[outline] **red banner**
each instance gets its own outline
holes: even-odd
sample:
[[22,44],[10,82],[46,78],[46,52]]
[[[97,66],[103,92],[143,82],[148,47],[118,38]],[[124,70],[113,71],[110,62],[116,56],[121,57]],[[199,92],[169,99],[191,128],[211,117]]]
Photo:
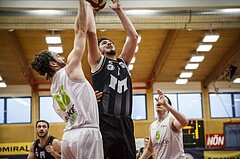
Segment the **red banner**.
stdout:
[[206,134],[206,143],[207,147],[221,148],[225,147],[225,139],[224,134]]

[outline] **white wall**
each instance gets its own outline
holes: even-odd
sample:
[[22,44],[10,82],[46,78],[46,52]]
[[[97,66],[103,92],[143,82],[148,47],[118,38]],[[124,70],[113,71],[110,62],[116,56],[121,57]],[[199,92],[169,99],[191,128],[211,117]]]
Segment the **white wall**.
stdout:
[[16,97],[31,96],[31,87],[28,85],[9,85],[5,88],[0,88],[0,97]]
[[153,84],[153,92],[156,93],[158,88],[159,89],[161,90],[165,93],[180,93],[195,92],[195,93],[197,92],[201,92],[201,83],[199,82],[188,82],[187,84],[183,85],[179,85],[175,84],[175,82],[157,82]]
[[211,83],[209,86],[209,92],[216,92],[220,93],[225,92],[240,92],[240,84],[229,82],[225,82],[221,81],[223,82],[219,82]]

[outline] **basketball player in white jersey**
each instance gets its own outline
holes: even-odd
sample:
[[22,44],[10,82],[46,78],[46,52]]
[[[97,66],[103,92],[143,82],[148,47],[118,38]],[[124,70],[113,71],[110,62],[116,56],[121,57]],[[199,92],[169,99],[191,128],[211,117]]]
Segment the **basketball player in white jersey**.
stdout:
[[66,125],[62,139],[61,148],[61,154],[63,159],[103,159],[103,154],[102,137],[99,128],[99,119],[97,102],[94,91],[92,87],[85,77],[82,68],[81,60],[85,51],[86,39],[86,34],[92,21],[88,21],[88,13],[93,11],[92,6],[84,0],[80,0],[80,5],[75,22],[74,30],[75,34],[73,49],[68,56],[66,63],[64,58],[55,52],[43,51],[34,56],[34,60],[31,64],[33,69],[43,76],[47,75],[47,79],[52,80],[51,89],[51,94],[54,99],[53,105],[56,112],[64,121]]
[[[155,154],[155,158],[158,159],[186,159],[185,153],[184,152],[183,143],[182,128],[188,124],[188,119],[183,115],[177,111],[171,106],[171,102],[169,98],[166,96],[164,94],[161,90],[156,90],[160,97],[156,98],[157,104],[156,109],[158,117],[158,119],[150,125],[149,132],[150,130],[150,140],[148,145],[140,159],[147,159],[153,152],[154,150]],[[171,115],[168,113],[171,112]]]
[[[102,97],[98,103],[100,123],[100,129],[103,137],[104,155],[104,159],[136,159],[136,150],[134,134],[134,125],[131,117],[132,113],[132,83],[128,68],[131,60],[134,55],[137,43],[138,35],[132,23],[123,11],[119,0],[110,0],[114,3],[110,7],[118,16],[122,24],[126,34],[129,38],[124,44],[119,57],[116,56],[115,46],[112,40],[105,38],[97,39],[96,27],[94,24],[88,33],[88,61],[91,68],[93,86],[96,91],[102,92]],[[95,18],[88,18],[93,20]]]

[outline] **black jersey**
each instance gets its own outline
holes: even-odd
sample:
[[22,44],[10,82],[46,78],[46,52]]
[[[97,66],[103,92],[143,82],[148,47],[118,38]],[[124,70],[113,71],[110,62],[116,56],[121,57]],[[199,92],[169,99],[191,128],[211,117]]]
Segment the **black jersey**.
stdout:
[[52,143],[54,139],[54,138],[53,136],[49,136],[49,137],[46,143],[41,147],[38,146],[39,142],[40,142],[39,139],[36,140],[34,144],[34,150],[35,158],[38,159],[55,159],[52,155],[45,150],[46,146],[50,144],[49,143],[53,144]]
[[98,102],[99,110],[100,114],[109,114],[120,115],[131,116],[132,112],[132,84],[129,72],[127,66],[124,61],[123,59],[117,58],[117,60],[112,60],[104,56],[96,70],[92,71],[92,78],[94,89],[103,92],[103,96],[101,100],[101,102]]

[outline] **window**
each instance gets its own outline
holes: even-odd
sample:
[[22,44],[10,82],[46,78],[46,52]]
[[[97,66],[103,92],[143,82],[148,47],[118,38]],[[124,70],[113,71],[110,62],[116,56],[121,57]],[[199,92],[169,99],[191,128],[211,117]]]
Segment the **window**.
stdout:
[[24,97],[22,98],[7,98],[6,102],[6,113],[7,123],[30,123],[31,121],[31,98],[29,97],[24,98]]
[[38,98],[41,100],[39,100],[40,106],[40,119],[43,120],[47,120],[49,122],[63,122],[63,121],[58,115],[55,111],[53,107],[53,98],[50,96],[46,96],[48,97],[42,97]]
[[238,93],[210,93],[209,96],[210,101],[210,105],[211,117],[214,118],[231,118],[240,117],[240,94]]
[[[188,119],[199,119],[203,118],[202,107],[202,103],[201,94],[199,93],[187,93],[179,94],[181,93],[176,94],[172,93],[174,94],[165,94],[171,101],[173,107],[181,113],[185,115]],[[155,98],[156,98],[159,96],[156,94],[153,95],[154,99],[154,108],[155,118],[157,118],[156,107],[156,103]],[[189,111],[190,110],[192,111]]]
[[4,123],[4,99],[0,98],[0,124]]
[[148,119],[146,117],[146,95],[133,95],[133,101],[132,118],[135,120],[144,120]]
[[201,94],[197,94],[191,93],[193,94],[178,94],[179,110],[182,114],[183,114],[189,119],[198,119],[202,118],[202,103]]
[[234,113],[235,111],[235,116],[239,118],[240,118],[240,94],[234,94],[234,106],[235,110]]
[[[50,122],[63,122],[63,121],[58,115],[55,111],[53,107],[53,100],[51,96],[49,96],[43,97],[43,96],[39,98],[40,108],[40,119],[42,119],[46,120]],[[134,95],[133,98],[133,107],[132,118],[136,120],[141,120],[146,119],[146,96],[144,95]]]
[[225,137],[226,147],[239,148],[240,148],[240,125],[239,123],[233,124],[232,123],[230,124],[226,123],[224,126]]

